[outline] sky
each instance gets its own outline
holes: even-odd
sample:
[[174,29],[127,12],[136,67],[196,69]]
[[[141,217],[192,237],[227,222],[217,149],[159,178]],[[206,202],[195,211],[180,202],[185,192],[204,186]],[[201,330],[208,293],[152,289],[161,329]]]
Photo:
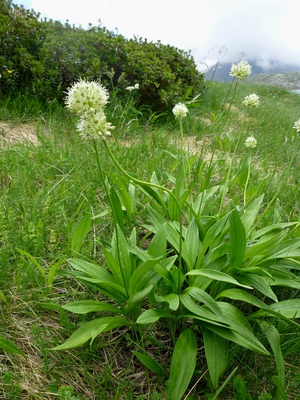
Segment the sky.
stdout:
[[267,71],[273,63],[294,64],[300,65],[300,26],[299,22],[300,8],[300,0],[167,0],[85,0],[81,1],[71,0],[13,0],[14,4],[22,5],[39,13],[44,17],[64,22],[68,20],[70,24],[86,28],[89,24],[98,25],[117,32],[128,38],[138,36],[155,42],[159,40],[164,44],[169,44],[183,50],[190,50],[200,70],[204,71],[206,66],[210,66],[220,57],[222,61],[235,63],[239,61],[242,53],[244,60],[257,60],[257,64]]

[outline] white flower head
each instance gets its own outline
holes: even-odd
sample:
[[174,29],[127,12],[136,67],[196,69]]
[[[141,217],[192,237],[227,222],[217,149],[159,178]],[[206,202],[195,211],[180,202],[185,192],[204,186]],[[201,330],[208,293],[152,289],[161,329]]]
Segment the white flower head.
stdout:
[[245,143],[245,147],[250,148],[256,148],[257,146],[257,141],[253,136],[249,136],[251,137],[246,138]]
[[258,107],[260,102],[259,97],[257,94],[251,94],[247,96],[246,96],[243,102],[243,104],[247,107],[252,108],[256,108]]
[[111,135],[110,131],[116,128],[110,124],[112,123],[107,122],[103,109],[96,111],[94,109],[90,109],[81,115],[79,122],[77,124],[77,129],[80,133],[81,136],[85,139],[97,139],[101,138],[102,139],[106,137]]
[[68,91],[66,101],[66,107],[69,108],[71,112],[75,113],[80,116],[91,109],[99,110],[104,108],[108,101],[108,91],[100,84],[96,82],[90,82],[83,80],[81,80],[71,86]]
[[179,103],[174,106],[172,111],[176,119],[177,118],[185,118],[187,116],[188,112],[188,110],[186,106],[182,103]]
[[293,129],[295,129],[297,133],[300,133],[300,119],[298,120],[294,123]]
[[139,85],[137,82],[134,86],[130,86],[126,87],[126,91],[127,89],[130,93],[131,92],[134,90],[138,90],[139,89]]
[[246,61],[241,61],[241,62],[237,64],[233,64],[231,68],[230,75],[236,79],[239,80],[243,80],[245,79],[251,74],[252,70],[251,65]]

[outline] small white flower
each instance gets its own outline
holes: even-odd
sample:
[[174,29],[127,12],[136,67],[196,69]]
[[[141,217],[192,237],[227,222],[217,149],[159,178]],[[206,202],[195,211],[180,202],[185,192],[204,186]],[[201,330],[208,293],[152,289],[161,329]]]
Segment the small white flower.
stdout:
[[85,139],[96,139],[103,138],[111,135],[110,131],[116,128],[110,124],[112,123],[107,122],[103,109],[97,111],[90,109],[83,114],[77,124],[77,129],[80,133],[81,136]]
[[186,106],[182,103],[179,103],[174,106],[172,111],[176,119],[177,118],[185,118],[187,116],[188,110]]
[[71,87],[68,91],[66,101],[66,107],[70,109],[70,111],[78,115],[82,115],[91,109],[99,110],[104,108],[108,101],[108,91],[100,84],[96,82],[89,82],[84,80],[80,80]]
[[256,108],[258,107],[260,102],[259,100],[259,96],[256,94],[251,94],[247,96],[246,96],[243,102],[243,104],[247,107],[252,108]]
[[139,89],[139,85],[137,82],[134,86],[130,86],[126,87],[126,91],[127,89],[129,92],[133,92],[131,91]]
[[249,136],[251,137],[246,138],[245,143],[245,147],[250,148],[256,148],[257,146],[257,141],[253,136]]
[[297,133],[300,133],[300,119],[298,120],[294,123],[293,129],[295,129]]
[[233,64],[231,69],[230,74],[231,76],[238,80],[242,80],[245,79],[251,74],[252,70],[252,69],[249,63],[245,61],[241,61],[241,62],[237,64]]

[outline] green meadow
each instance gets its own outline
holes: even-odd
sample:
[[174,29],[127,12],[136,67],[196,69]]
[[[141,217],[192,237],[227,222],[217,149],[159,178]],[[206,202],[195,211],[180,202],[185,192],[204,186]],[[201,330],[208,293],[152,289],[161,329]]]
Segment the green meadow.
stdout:
[[[299,335],[300,329],[299,269],[300,265],[299,184],[300,144],[294,124],[299,118],[300,97],[283,89],[243,83],[224,84],[208,82],[202,95],[184,101],[189,113],[183,118],[175,118],[172,112],[153,113],[136,106],[134,90],[121,100],[110,94],[110,101],[105,109],[107,120],[116,127],[105,140],[83,140],[76,129],[77,117],[55,101],[46,105],[26,95],[3,96],[0,107],[0,179],[1,189],[0,212],[0,296],[1,308],[0,331],[0,399],[172,399],[300,399]],[[245,108],[244,98],[253,92],[259,96],[259,107]],[[256,147],[245,147],[247,137],[256,138]],[[34,135],[23,138],[28,130]]]

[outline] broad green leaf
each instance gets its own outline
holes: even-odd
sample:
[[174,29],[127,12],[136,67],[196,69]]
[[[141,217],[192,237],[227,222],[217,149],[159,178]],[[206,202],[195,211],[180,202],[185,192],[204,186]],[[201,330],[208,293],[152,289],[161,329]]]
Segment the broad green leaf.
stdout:
[[83,301],[78,301],[70,302],[62,306],[62,308],[68,311],[72,312],[76,314],[86,314],[90,312],[107,311],[115,313],[120,313],[121,311],[120,309],[115,306],[111,304],[99,301],[93,300],[81,300]]
[[147,310],[140,315],[137,320],[137,323],[142,324],[151,324],[157,321],[161,318],[174,318],[170,312],[168,310],[160,309],[156,310],[151,309]]
[[231,288],[233,289],[228,289],[223,291],[217,295],[216,299],[220,299],[220,298],[224,297],[228,298],[232,300],[236,300],[243,301],[259,308],[263,308],[267,307],[267,305],[256,297],[250,293],[244,291],[240,289]]
[[76,253],[80,253],[79,252],[84,242],[87,235],[91,228],[92,224],[92,218],[90,214],[88,214],[79,224],[75,230],[72,236],[71,244],[71,248],[72,252]]
[[129,322],[127,322],[124,318],[120,317],[104,317],[95,319],[84,324],[79,328],[62,344],[53,348],[52,350],[64,350],[81,346],[88,341],[93,338],[100,333],[120,326],[129,326]]
[[100,326],[102,327],[106,326],[109,321],[111,317],[103,317],[101,318],[95,319],[86,323],[76,330],[64,343],[53,348],[51,349],[54,350],[64,350],[81,346],[89,340],[91,339],[92,331],[96,328]]
[[263,228],[252,233],[251,238],[252,239],[256,239],[265,235],[273,231],[276,231],[289,228],[294,226],[298,224],[298,222],[290,222],[286,223],[279,223],[271,225],[266,226]]
[[48,273],[47,282],[48,285],[51,289],[52,291],[52,284],[57,271],[64,262],[66,259],[65,255],[64,257],[63,255],[56,263],[51,266]]
[[110,188],[109,197],[109,201],[115,223],[117,225],[123,230],[124,230],[124,218],[123,211],[120,199],[116,191],[112,185]]
[[219,317],[222,317],[222,312],[217,303],[206,291],[200,288],[191,286],[187,288],[186,288],[183,293],[189,295],[200,302],[204,303],[209,309]]
[[180,400],[184,394],[189,384],[195,370],[197,354],[198,350],[197,342],[194,333],[189,329],[185,329],[180,335],[176,342],[172,357],[169,382],[168,380],[167,385],[167,394],[169,399],[174,400]]
[[102,324],[104,325],[95,327],[94,328],[91,332],[91,344],[97,336],[101,333],[107,332],[120,327],[131,327],[134,325],[122,316],[111,316],[113,317],[109,317],[107,324]]
[[241,275],[238,277],[239,281],[243,284],[250,285],[254,288],[256,289],[264,295],[270,298],[276,302],[278,301],[277,297],[271,288],[268,282],[267,283],[267,278],[253,274],[244,274],[246,275]]
[[278,243],[280,243],[286,235],[286,231],[281,231],[273,234],[269,234],[262,237],[254,244],[248,243],[248,247],[245,252],[244,260],[246,260],[255,257],[253,261],[254,263],[258,262],[260,258],[264,259],[266,255],[267,256],[273,253],[276,248],[278,247]]
[[281,314],[289,319],[300,318],[300,299],[287,299],[289,300],[284,300],[270,305],[269,308],[270,309]]
[[230,227],[229,252],[230,263],[234,270],[235,270],[241,267],[243,262],[245,253],[246,245],[246,235],[244,226],[238,212],[235,207],[229,217]]
[[249,285],[245,285],[241,283],[231,276],[225,273],[219,271],[206,269],[197,269],[190,271],[185,275],[193,275],[202,276],[206,278],[211,278],[209,279],[225,282],[231,283],[235,285],[249,289],[253,288]]
[[0,337],[0,348],[1,348],[11,353],[20,355],[24,357],[25,357],[25,354],[15,345],[12,342],[1,336]]
[[279,379],[281,383],[281,386],[284,387],[285,385],[285,373],[284,360],[283,355],[281,350],[280,335],[278,331],[272,324],[268,323],[265,321],[258,321],[259,324],[264,333],[265,334],[274,354],[278,376]]
[[133,353],[138,359],[141,363],[155,373],[160,376],[167,376],[167,374],[163,369],[152,357],[139,352],[133,351]]
[[158,231],[157,233],[151,241],[151,242],[147,250],[148,254],[152,256],[153,258],[162,257],[162,256],[166,257],[167,242],[166,241],[166,224],[164,223]]
[[189,254],[189,259],[187,263],[187,267],[189,271],[190,270],[194,267],[197,257],[202,246],[202,245],[199,238],[199,232],[197,223],[195,219],[193,218],[191,222],[190,222],[186,231],[185,239],[185,243],[187,250]]
[[154,284],[146,287],[142,290],[133,294],[127,301],[126,310],[128,312],[130,312],[141,305],[141,304],[150,293],[152,290],[154,286]]
[[172,310],[176,311],[179,307],[180,304],[179,297],[177,294],[172,293],[164,296],[155,294],[155,300],[158,302],[166,302],[169,304],[169,308]]
[[112,253],[119,264],[125,290],[128,292],[132,271],[131,258],[130,260],[129,246],[125,237],[122,231],[118,225],[117,226],[113,236],[112,245]]
[[196,319],[203,321],[206,321],[215,325],[226,326],[224,327],[228,326],[228,324],[225,317],[220,317],[215,314],[205,307],[204,306],[200,306],[193,301],[189,295],[185,294],[181,294],[180,299],[181,303],[185,306],[187,310],[194,314]]
[[248,202],[243,210],[243,214],[241,218],[243,224],[245,229],[246,234],[248,233],[253,226],[253,225],[261,207],[264,196],[265,195],[262,195],[257,198],[253,198],[250,202]]
[[212,383],[214,389],[216,389],[218,385],[220,376],[226,371],[228,360],[228,340],[227,340],[213,332],[204,328],[203,329],[203,334],[205,353],[206,360],[208,367],[209,373]]
[[278,245],[275,252],[266,257],[266,260],[269,260],[277,258],[287,258],[300,257],[300,238],[296,237],[282,242]]
[[145,261],[140,264],[133,273],[130,280],[130,284],[128,292],[132,296],[134,293],[142,290],[150,285],[152,285],[160,280],[161,276],[158,274],[154,268],[154,266],[163,260],[164,256],[162,257]]

